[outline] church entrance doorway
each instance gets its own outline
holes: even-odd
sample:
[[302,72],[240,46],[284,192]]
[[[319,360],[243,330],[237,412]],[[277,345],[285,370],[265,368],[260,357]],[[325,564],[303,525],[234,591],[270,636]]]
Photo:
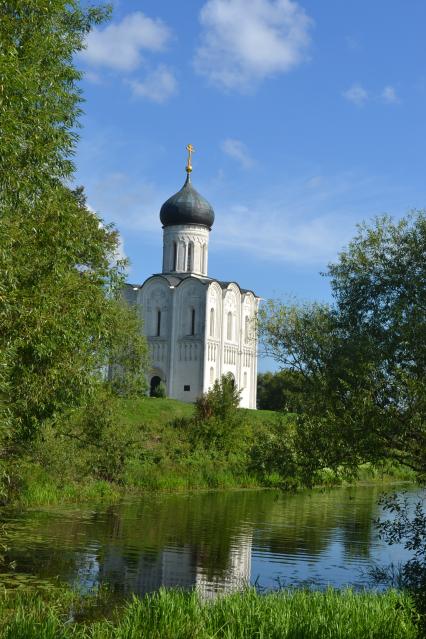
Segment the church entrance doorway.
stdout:
[[162,380],[159,376],[155,376],[151,378],[150,387],[150,396],[154,398],[157,394],[157,390]]

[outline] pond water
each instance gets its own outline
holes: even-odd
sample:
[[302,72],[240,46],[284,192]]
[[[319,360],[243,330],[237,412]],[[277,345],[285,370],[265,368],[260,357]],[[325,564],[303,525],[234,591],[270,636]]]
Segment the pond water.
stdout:
[[[376,501],[383,490],[376,486],[353,487],[291,494],[267,490],[253,490],[160,495],[148,495],[110,506],[86,506],[38,509],[12,515],[7,518],[11,532],[9,542],[9,559],[16,561],[16,569],[0,576],[5,584],[15,585],[29,579],[40,585],[59,579],[84,591],[105,583],[116,595],[143,594],[154,591],[161,586],[195,588],[207,598],[218,592],[229,592],[249,583],[268,589],[291,585],[364,587],[369,584],[368,569],[372,564],[398,563],[408,557],[400,546],[389,547],[377,538],[373,521],[382,515]],[[408,493],[414,498],[416,491],[409,488]]]

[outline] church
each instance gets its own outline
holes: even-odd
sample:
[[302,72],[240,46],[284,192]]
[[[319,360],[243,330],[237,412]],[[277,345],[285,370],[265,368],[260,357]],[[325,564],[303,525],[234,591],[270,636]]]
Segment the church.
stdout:
[[215,218],[213,207],[194,189],[191,180],[193,146],[188,144],[187,176],[183,187],[163,204],[160,211],[160,219],[163,230],[163,249],[162,272],[151,276],[140,286],[126,285],[124,293],[128,302],[140,309],[151,357],[151,368],[148,380],[151,392],[162,382],[166,385],[168,397],[192,403],[224,374],[230,374],[241,393],[241,407],[256,409],[257,367],[257,342],[255,322],[259,299],[252,291],[241,288],[236,282],[217,280],[208,276],[208,254],[209,238]]

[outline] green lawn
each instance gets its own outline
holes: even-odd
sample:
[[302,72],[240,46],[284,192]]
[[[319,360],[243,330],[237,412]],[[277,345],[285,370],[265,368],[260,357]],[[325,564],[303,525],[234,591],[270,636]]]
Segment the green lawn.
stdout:
[[[190,417],[194,414],[194,405],[172,399],[150,398],[149,397],[136,399],[121,400],[122,410],[120,416],[124,422],[130,425],[135,425],[142,423],[152,426],[160,426],[170,422],[177,418]],[[279,414],[274,411],[258,410],[240,409],[249,419],[253,424],[262,423],[276,419]]]

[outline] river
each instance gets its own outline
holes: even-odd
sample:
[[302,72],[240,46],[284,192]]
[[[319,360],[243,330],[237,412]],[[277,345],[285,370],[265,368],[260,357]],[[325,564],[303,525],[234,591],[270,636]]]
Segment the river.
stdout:
[[[119,596],[152,592],[162,586],[195,588],[205,597],[234,590],[248,583],[255,584],[261,589],[306,585],[313,587],[369,586],[368,568],[374,564],[398,563],[408,558],[405,550],[399,546],[389,547],[378,539],[372,520],[383,516],[377,501],[384,488],[377,486],[356,486],[292,494],[271,490],[250,490],[177,494],[148,494],[142,497],[127,499],[116,505],[84,505],[35,509],[10,514],[6,519],[10,533],[8,559],[16,563],[16,569],[4,572],[1,579],[9,588],[32,581],[39,588],[60,580],[85,592],[103,583]],[[417,493],[412,486],[407,490],[413,499]]]

